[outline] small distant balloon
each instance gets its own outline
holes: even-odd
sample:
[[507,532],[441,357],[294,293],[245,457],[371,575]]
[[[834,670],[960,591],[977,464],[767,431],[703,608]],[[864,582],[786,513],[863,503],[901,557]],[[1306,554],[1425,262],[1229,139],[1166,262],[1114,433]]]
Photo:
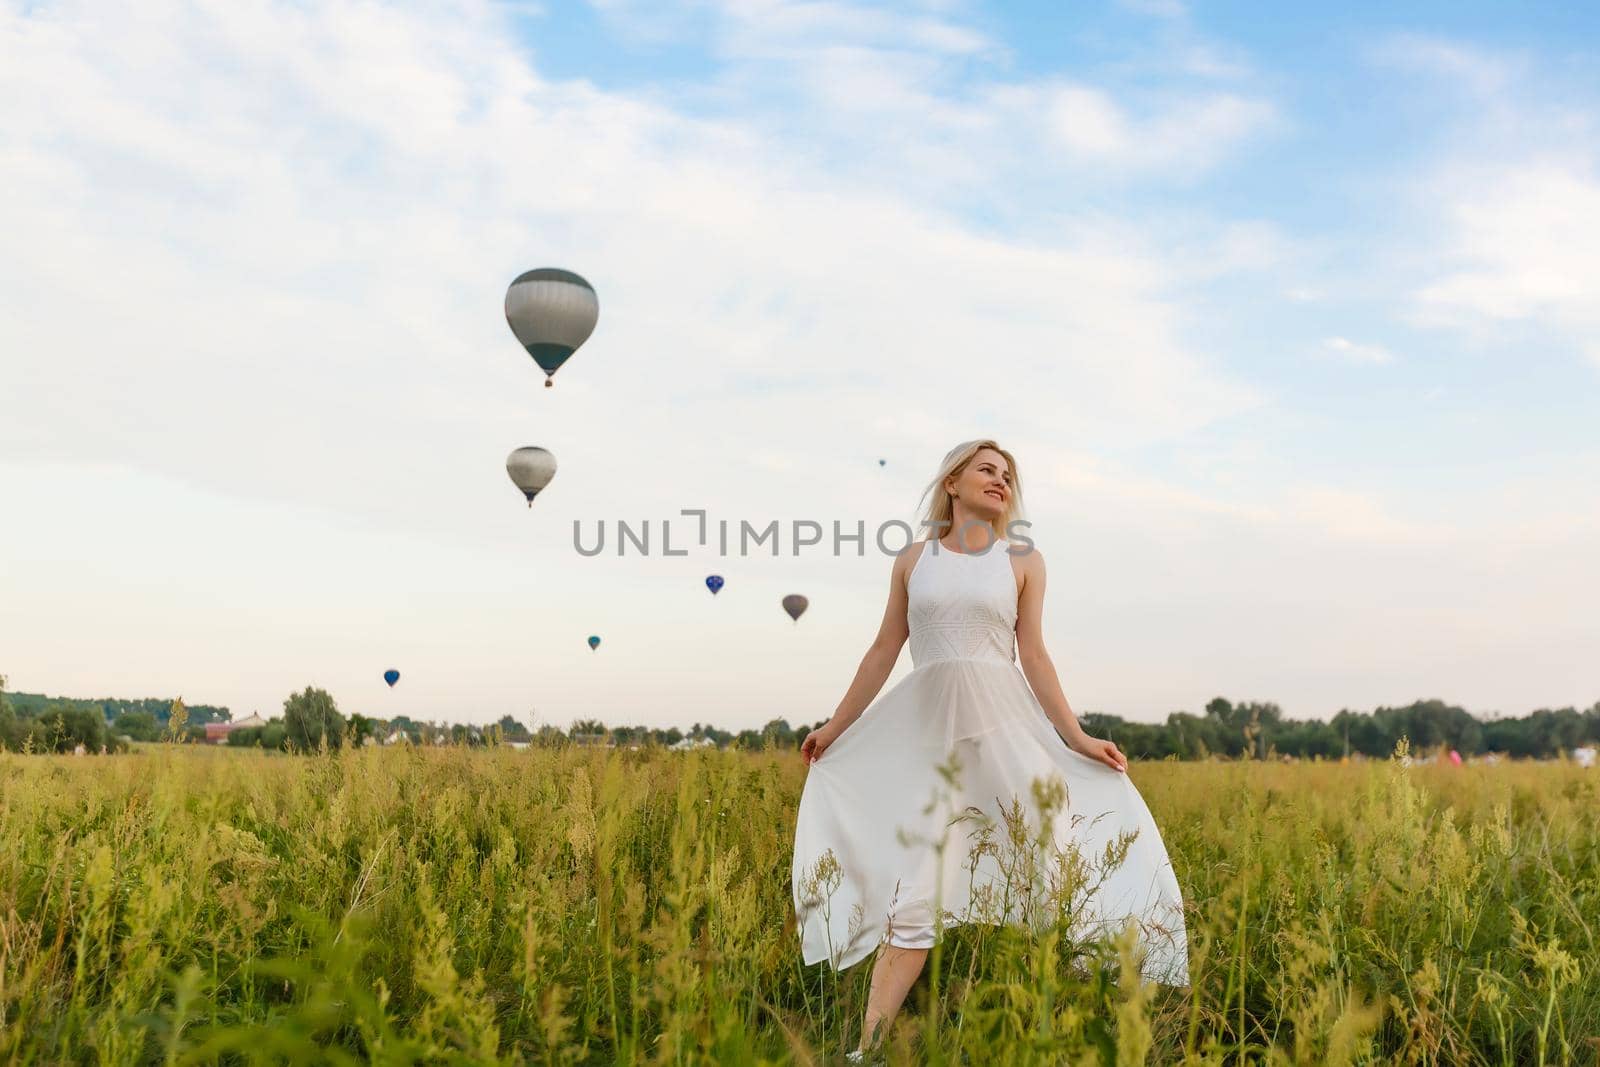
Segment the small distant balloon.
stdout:
[[796,623],[800,616],[806,611],[809,601],[805,596],[798,594],[790,594],[782,598],[782,607]]
[[725,583],[723,578],[718,575],[710,575],[704,580],[707,587],[713,595],[718,593]]
[[514,335],[547,376],[546,387],[553,386],[553,374],[592,334],[598,319],[598,297],[588,281],[573,272],[556,268],[541,268],[520,274],[509,286],[505,299],[505,316]]
[[592,651],[593,650],[597,649],[602,640],[599,637],[594,635],[588,637],[587,642]]
[[880,458],[878,461],[880,468],[884,467],[886,464],[886,459]]
[[506,463],[507,472],[513,482],[524,494],[530,508],[536,494],[546,487],[553,478],[557,466],[555,457],[547,450],[538,446],[526,446],[515,449],[508,457]]
[[397,670],[389,669],[384,672],[383,677],[387,684],[392,688],[398,681],[401,675]]

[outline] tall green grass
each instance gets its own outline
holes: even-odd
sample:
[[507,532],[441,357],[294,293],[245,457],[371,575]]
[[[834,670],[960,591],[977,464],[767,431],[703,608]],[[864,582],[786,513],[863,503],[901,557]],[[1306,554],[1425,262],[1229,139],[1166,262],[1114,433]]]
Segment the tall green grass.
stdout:
[[[856,1044],[871,961],[842,974],[800,963],[790,900],[791,832],[805,769],[793,751],[367,749],[296,758],[245,750],[158,745],[115,759],[0,755],[0,1063],[827,1063]],[[1187,901],[1192,987],[1141,986],[1130,940],[1073,945],[1056,930],[975,925],[947,930],[889,1039],[894,1062],[999,1064],[1264,1063],[1556,1064],[1600,1062],[1600,774],[1561,763],[1402,767],[1394,761],[1368,764],[1135,763],[1130,771],[1160,824]]]

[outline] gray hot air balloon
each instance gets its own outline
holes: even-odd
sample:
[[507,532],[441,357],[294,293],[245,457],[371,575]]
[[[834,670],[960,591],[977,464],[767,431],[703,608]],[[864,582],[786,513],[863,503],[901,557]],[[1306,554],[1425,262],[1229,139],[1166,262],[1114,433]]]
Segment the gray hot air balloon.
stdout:
[[505,299],[505,314],[513,333],[547,376],[546,387],[553,385],[552,375],[593,332],[599,316],[596,291],[585,279],[573,272],[555,268],[541,268],[523,273],[510,284]]
[[556,472],[556,459],[548,450],[537,446],[525,446],[514,450],[508,457],[506,465],[510,478],[525,495],[530,508],[536,494],[547,486]]
[[797,622],[799,617],[804,613],[808,606],[808,600],[805,596],[798,594],[791,594],[783,597],[782,602],[783,609],[788,613],[793,620]]

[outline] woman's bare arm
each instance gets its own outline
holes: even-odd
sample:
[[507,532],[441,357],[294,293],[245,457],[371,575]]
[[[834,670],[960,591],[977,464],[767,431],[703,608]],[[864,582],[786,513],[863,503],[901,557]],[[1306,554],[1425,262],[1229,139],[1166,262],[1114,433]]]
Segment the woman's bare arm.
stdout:
[[1119,769],[1125,769],[1125,759],[1113,743],[1092,738],[1086,733],[1069,705],[1042,636],[1042,611],[1046,579],[1042,554],[1035,548],[1016,557],[1023,577],[1023,584],[1018,596],[1018,617],[1016,626],[1019,665],[1041,706],[1059,735],[1069,748]]
[[829,722],[829,727],[841,732],[857,719],[879,692],[890,674],[909,635],[907,619],[907,577],[925,543],[918,543],[898,555],[892,568],[889,597],[879,631],[863,657],[853,680]]

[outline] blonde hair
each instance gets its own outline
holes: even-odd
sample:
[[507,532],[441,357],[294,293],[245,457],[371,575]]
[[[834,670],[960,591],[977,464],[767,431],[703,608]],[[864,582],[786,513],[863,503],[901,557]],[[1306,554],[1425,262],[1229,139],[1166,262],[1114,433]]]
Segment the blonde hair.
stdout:
[[1012,478],[1011,489],[1006,510],[990,523],[997,539],[1007,537],[1007,525],[1022,514],[1022,487],[1017,464],[1013,456],[992,439],[979,439],[959,444],[948,453],[940,465],[938,472],[922,495],[930,501],[923,512],[922,521],[929,536],[935,539],[950,531],[953,521],[953,497],[943,486],[947,479],[960,475],[980,451],[987,449],[997,452],[1007,460]]

